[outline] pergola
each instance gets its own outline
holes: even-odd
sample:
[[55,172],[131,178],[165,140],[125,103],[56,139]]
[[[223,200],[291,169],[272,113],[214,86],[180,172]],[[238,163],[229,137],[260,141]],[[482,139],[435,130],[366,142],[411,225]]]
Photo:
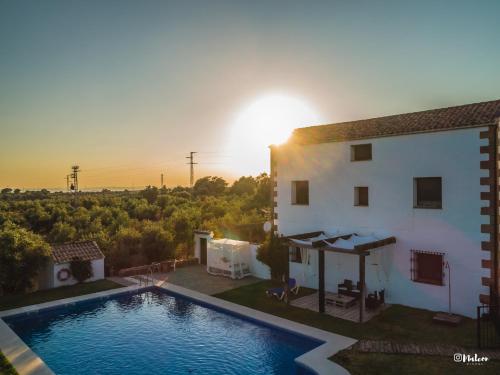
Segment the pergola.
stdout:
[[[392,236],[381,238],[377,238],[373,236],[358,237],[356,233],[344,234],[334,235],[336,236],[329,235],[323,231],[313,232],[293,235],[285,237],[288,241],[289,246],[304,248],[318,251],[319,260],[318,263],[318,278],[319,284],[318,288],[319,298],[319,313],[325,313],[325,252],[341,253],[345,254],[356,255],[359,257],[360,300],[359,309],[359,321],[363,322],[365,307],[365,292],[366,288],[365,281],[365,257],[370,255],[370,250],[376,249],[396,242],[396,238]],[[358,238],[363,238],[365,241],[354,242]]]

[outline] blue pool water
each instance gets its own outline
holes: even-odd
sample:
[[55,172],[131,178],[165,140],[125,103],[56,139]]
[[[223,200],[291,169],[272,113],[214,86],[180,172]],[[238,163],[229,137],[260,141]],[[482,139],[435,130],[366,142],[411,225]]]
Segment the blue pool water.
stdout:
[[265,326],[200,305],[182,297],[170,295],[158,289],[153,289],[137,294],[123,294],[104,300],[95,300],[72,306],[32,315],[22,315],[5,319],[10,326],[33,351],[58,375],[101,374],[119,375],[130,374],[190,374],[194,375],[225,374],[296,374],[297,369],[294,363],[295,358],[319,345],[317,341]]

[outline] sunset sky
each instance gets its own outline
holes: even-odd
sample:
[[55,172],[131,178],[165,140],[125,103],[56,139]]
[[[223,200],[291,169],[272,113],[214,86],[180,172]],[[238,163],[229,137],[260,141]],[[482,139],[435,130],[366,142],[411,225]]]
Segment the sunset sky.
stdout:
[[197,151],[196,177],[219,175],[231,180],[238,176],[268,171],[268,144],[281,138],[294,127],[364,118],[495,99],[500,99],[500,1],[215,1],[82,1],[0,1],[0,187],[41,188],[65,188],[70,166],[76,163],[81,167],[81,187],[137,187],[160,184],[160,173],[164,173],[167,186],[189,184],[189,169],[186,157],[190,151]]

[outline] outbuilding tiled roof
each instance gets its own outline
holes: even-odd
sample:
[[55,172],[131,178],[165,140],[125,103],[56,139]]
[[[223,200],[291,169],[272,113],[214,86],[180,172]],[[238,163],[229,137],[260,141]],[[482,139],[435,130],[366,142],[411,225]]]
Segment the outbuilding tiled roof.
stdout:
[[104,258],[104,255],[99,248],[95,241],[83,241],[79,242],[69,243],[57,245],[52,245],[52,257],[54,262],[58,264],[63,263],[67,263],[71,261],[75,258],[78,258],[82,260],[91,260],[100,259]]
[[418,133],[432,132],[490,125],[500,118],[500,100],[491,101],[444,108],[375,118],[295,129],[289,143],[310,144],[344,141],[400,135]]

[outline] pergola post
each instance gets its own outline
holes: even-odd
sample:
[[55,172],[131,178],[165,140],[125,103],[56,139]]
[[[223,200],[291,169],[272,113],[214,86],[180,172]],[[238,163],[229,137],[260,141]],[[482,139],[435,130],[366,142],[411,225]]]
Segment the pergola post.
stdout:
[[319,277],[319,285],[318,289],[319,295],[319,312],[324,314],[325,310],[325,255],[324,251],[320,250],[318,250],[319,262],[318,260],[319,273],[318,271]]
[[286,295],[286,302],[288,306],[290,303],[290,293],[289,289],[290,271],[290,258],[289,260],[290,249],[287,245],[286,248],[286,260],[285,279],[285,288],[284,288]]
[[359,258],[359,267],[360,289],[360,301],[359,322],[363,323],[364,318],[365,306],[365,287],[366,289],[365,282],[365,255],[360,253]]

